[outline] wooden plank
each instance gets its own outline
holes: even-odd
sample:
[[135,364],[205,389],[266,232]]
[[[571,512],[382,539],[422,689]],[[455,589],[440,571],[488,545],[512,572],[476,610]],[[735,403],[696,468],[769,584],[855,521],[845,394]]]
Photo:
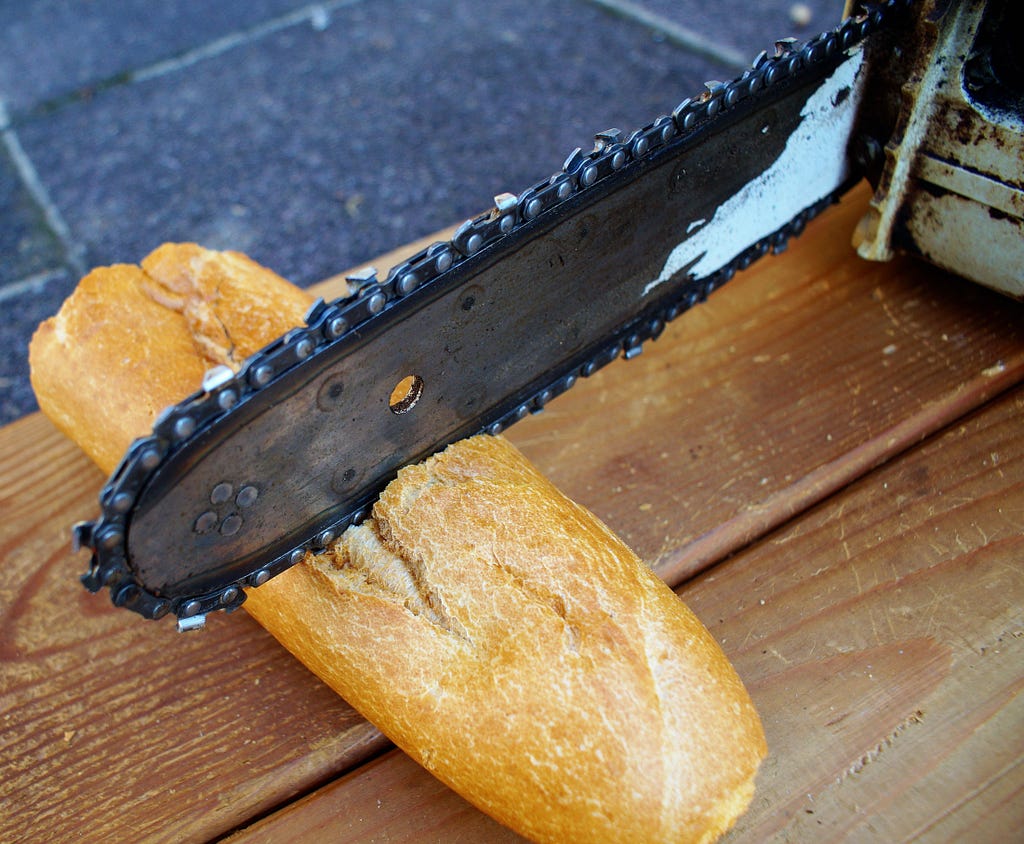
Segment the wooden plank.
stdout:
[[208,635],[178,636],[171,625],[141,623],[75,585],[84,561],[70,552],[69,524],[94,515],[101,475],[84,456],[37,414],[3,429],[0,444],[0,556],[3,574],[0,599],[0,841],[28,840],[44,828],[54,840],[203,841],[283,802],[382,747],[382,738],[331,691],[323,686],[243,613],[227,620]]
[[392,751],[261,821],[235,833],[226,840],[232,844],[275,844],[279,842],[343,841],[348,842],[443,842],[447,844],[486,842],[490,844],[519,844],[528,841],[485,815],[433,777],[401,751]]
[[[754,806],[728,838],[730,842],[857,840],[1011,841],[1024,823],[1024,569],[1024,438],[1020,437],[1024,390],[1020,390],[875,472],[680,590],[680,594],[709,624],[747,681],[766,727],[771,753],[759,776]],[[233,844],[290,840],[417,841],[521,840],[477,812],[399,752],[395,751],[231,838]]]
[[[806,515],[728,565],[717,568],[682,593],[726,644],[763,714],[772,754],[760,780],[755,809],[741,822],[735,841],[818,840],[823,837],[886,840],[1008,840],[1021,829],[1022,806],[1006,797],[1024,787],[1024,513],[1024,390],[1018,390]],[[988,839],[982,833],[992,822],[1004,832]]]
[[[845,244],[865,197],[861,194],[815,223],[786,255],[766,260],[670,327],[637,361],[612,365],[512,430],[512,438],[569,494],[593,508],[673,581],[727,553],[935,428],[1020,379],[1024,366],[1019,307],[979,288],[954,282],[923,266],[902,263],[879,268],[856,261]],[[70,553],[68,525],[95,514],[101,476],[43,418],[34,415],[0,431],[0,564],[5,575],[0,590],[0,766],[0,840],[24,838],[45,822],[55,838],[200,841],[223,833],[342,773],[383,746],[377,733],[282,652],[245,614],[215,618],[204,635],[178,638],[170,624],[147,624],[80,589],[73,581],[85,563]]]

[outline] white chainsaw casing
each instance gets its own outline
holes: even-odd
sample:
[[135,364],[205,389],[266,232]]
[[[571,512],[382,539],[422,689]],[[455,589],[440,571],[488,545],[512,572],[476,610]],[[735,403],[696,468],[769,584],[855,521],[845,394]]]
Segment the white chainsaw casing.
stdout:
[[1010,42],[1018,38],[1024,15],[1018,0],[961,3],[932,1],[917,19],[914,42],[897,60],[902,67],[903,89],[891,93],[900,99],[896,130],[884,148],[884,162],[869,214],[862,220],[854,239],[861,257],[887,261],[897,250],[919,255],[935,264],[1018,299],[1024,299],[1024,87],[1019,47]]

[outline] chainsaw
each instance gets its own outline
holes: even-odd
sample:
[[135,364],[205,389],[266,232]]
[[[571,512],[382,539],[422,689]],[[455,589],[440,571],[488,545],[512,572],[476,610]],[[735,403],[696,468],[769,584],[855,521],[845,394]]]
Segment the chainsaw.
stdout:
[[135,441],[101,492],[99,518],[74,526],[75,543],[92,550],[84,585],[94,593],[107,586],[113,603],[154,619],[173,613],[181,630],[201,627],[210,611],[237,609],[247,594],[364,519],[377,496],[399,469],[469,435],[499,433],[617,358],[632,359],[672,321],[763,255],[777,252],[860,179],[868,178],[876,193],[853,238],[862,257],[881,261],[904,251],[1021,299],[1024,293],[1024,66],[1009,34],[1024,31],[1024,8],[1010,1],[888,0],[879,4],[849,4],[842,23],[804,43],[782,39],[731,82],[707,82],[705,90],[635,131],[604,130],[588,153],[576,148],[557,172],[519,193],[496,196],[494,207],[460,226],[450,241],[435,243],[379,276],[372,267],[349,277],[349,296],[312,305],[303,323],[251,357],[237,372],[222,366],[208,372],[197,392],[160,414],[150,434]]

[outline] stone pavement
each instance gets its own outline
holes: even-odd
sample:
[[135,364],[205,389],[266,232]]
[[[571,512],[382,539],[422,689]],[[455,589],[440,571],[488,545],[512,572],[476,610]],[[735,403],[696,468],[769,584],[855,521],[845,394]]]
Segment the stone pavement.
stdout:
[[289,0],[168,0],[159,4],[146,0],[0,0],[0,425],[36,409],[27,378],[27,344],[36,324],[56,311],[79,277],[93,265],[137,261],[163,241],[182,240],[241,250],[300,285],[307,285],[486,209],[499,191],[517,192],[558,169],[574,146],[589,148],[595,131],[614,126],[628,131],[672,109],[709,79],[730,79],[777,36],[809,37],[840,19],[841,0],[795,4],[787,0],[342,0],[312,4]]

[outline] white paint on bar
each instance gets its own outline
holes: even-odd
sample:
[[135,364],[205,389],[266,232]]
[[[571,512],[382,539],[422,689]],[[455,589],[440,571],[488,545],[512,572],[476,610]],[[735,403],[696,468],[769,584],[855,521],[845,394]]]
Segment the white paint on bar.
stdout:
[[[864,53],[858,50],[842,63],[808,100],[801,113],[802,120],[797,130],[790,136],[782,153],[775,163],[756,180],[746,185],[718,208],[710,221],[694,220],[686,228],[687,237],[670,254],[659,276],[644,287],[642,296],[646,296],[691,263],[689,274],[700,279],[714,273],[747,248],[776,231],[805,208],[830,194],[844,182],[849,173],[846,153],[862,93],[864,75],[859,73]],[[844,89],[849,89],[849,95],[836,105]]]

